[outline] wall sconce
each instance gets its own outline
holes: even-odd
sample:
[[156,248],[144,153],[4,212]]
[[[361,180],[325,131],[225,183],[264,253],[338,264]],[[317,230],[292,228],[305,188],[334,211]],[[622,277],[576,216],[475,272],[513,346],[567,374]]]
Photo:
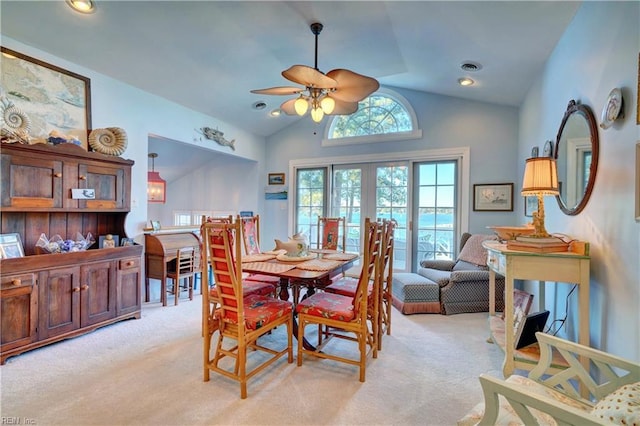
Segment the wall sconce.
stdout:
[[151,203],[166,203],[166,181],[160,177],[159,172],[155,172],[154,167],[154,162],[158,155],[157,153],[149,153],[148,155],[152,160],[152,171],[148,171],[147,197],[147,201]]

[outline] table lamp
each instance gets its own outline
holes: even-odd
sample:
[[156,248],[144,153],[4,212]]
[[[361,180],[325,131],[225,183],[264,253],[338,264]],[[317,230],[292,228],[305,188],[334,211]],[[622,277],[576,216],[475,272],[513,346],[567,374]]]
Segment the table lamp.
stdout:
[[531,238],[549,238],[550,234],[546,231],[544,221],[545,221],[544,202],[543,196],[548,195],[559,195],[556,160],[548,157],[527,158],[526,163],[521,194],[524,196],[537,196],[538,204],[538,211],[533,213],[533,223],[535,230],[533,234],[528,236]]

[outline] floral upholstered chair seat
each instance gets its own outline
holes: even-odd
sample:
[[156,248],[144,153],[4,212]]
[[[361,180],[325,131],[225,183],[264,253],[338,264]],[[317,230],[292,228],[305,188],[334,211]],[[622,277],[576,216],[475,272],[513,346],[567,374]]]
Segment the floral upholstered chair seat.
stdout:
[[353,304],[353,298],[331,293],[323,292],[325,293],[316,293],[313,298],[308,298],[300,302],[296,308],[297,312],[315,316],[343,321],[351,321],[355,318],[355,314]]

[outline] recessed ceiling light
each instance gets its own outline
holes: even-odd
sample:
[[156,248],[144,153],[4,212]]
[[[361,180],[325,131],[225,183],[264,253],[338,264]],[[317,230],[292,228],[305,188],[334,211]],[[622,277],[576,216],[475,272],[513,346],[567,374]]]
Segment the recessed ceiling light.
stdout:
[[95,12],[95,3],[91,0],[66,0],[66,3],[73,9],[78,12],[87,14]]
[[464,77],[466,78],[460,78],[458,79],[458,83],[462,86],[470,86],[474,84],[475,83],[474,80]]
[[469,61],[465,61],[459,66],[464,70],[469,72],[473,72],[478,71],[482,69],[482,65],[476,62]]
[[271,111],[270,114],[273,117],[277,117],[281,115],[281,110],[279,109],[275,109]]
[[252,108],[257,110],[261,110],[265,108],[266,108],[267,104],[263,101],[256,101],[252,106]]

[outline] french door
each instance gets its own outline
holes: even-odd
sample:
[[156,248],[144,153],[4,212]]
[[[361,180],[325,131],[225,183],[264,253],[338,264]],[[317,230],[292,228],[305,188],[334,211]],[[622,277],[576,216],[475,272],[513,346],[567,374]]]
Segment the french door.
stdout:
[[362,229],[366,217],[373,219],[392,219],[396,221],[394,260],[394,271],[416,271],[422,259],[454,259],[457,252],[458,229],[460,220],[459,197],[459,159],[439,159],[431,161],[417,161],[405,160],[382,162],[337,164],[329,166],[297,170],[296,186],[295,229],[308,232],[314,247],[316,237],[318,216],[345,217],[347,226],[346,251],[360,252]]
[[332,171],[331,210],[331,215],[337,217],[345,216],[347,227],[347,251],[360,252],[362,228],[366,217],[373,219],[394,219],[397,223],[395,234],[394,263],[394,270],[408,270],[410,265],[407,258],[408,247],[407,232],[409,205],[409,163],[405,161],[396,162],[359,164],[349,164],[334,166]]

